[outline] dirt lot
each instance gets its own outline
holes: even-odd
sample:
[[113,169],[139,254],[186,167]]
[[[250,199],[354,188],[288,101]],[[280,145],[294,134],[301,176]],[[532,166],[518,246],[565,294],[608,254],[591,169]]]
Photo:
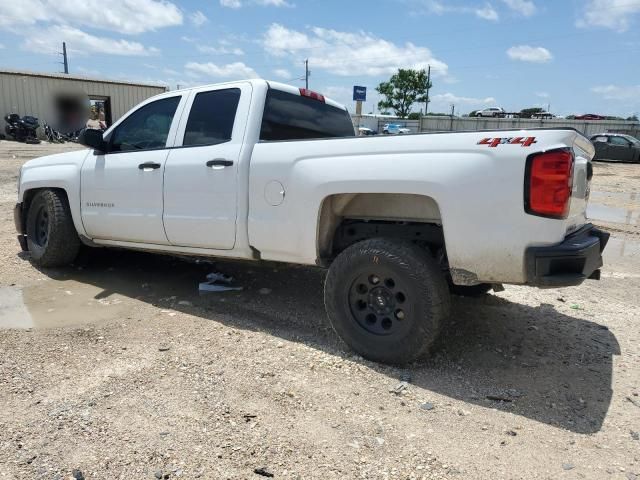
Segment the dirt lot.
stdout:
[[[602,280],[574,288],[547,291],[508,286],[505,292],[474,299],[455,298],[453,319],[431,359],[404,369],[377,365],[351,354],[334,334],[325,317],[322,296],[323,272],[318,269],[226,262],[212,264],[137,253],[98,250],[69,269],[37,271],[15,241],[12,213],[19,165],[30,158],[75,147],[47,145],[29,146],[3,141],[0,150],[0,479],[61,479],[74,478],[101,479],[207,478],[258,479],[270,472],[276,478],[361,479],[640,479],[640,335],[638,325],[640,298],[640,165],[597,164],[590,215],[613,232]],[[245,291],[198,297],[197,286],[211,270],[234,275]],[[403,379],[408,382],[403,392],[391,392]]]

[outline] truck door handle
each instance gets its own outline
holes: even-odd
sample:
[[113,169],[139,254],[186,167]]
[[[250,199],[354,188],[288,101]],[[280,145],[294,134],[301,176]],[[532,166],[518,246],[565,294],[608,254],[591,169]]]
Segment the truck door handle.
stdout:
[[138,168],[141,170],[146,171],[158,169],[162,166],[158,163],[152,162],[147,162],[145,163],[139,164]]
[[206,164],[207,167],[220,168],[229,167],[227,166],[232,166],[234,162],[231,160],[224,159],[220,158],[216,159],[215,159],[207,161]]

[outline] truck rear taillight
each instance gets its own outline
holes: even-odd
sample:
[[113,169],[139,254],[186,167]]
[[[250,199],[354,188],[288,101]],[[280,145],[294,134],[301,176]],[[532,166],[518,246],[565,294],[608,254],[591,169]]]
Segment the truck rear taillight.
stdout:
[[303,88],[299,88],[300,94],[302,96],[317,100],[324,103],[326,98],[322,95],[316,92]]
[[530,214],[552,218],[564,219],[568,216],[572,189],[572,180],[574,157],[571,149],[558,149],[546,152],[530,155],[527,160],[525,182],[525,211]]

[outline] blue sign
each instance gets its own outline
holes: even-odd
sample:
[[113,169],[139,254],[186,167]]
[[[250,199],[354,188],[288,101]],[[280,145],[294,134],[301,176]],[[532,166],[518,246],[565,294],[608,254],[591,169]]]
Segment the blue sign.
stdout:
[[354,86],[353,89],[353,101],[361,101],[365,102],[366,98],[367,88],[362,86]]

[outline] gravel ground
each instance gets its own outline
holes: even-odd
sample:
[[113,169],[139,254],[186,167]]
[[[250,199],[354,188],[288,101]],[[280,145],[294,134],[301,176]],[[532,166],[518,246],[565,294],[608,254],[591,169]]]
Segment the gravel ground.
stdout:
[[[22,145],[3,140],[0,153],[0,479],[142,479],[169,478],[238,479],[280,478],[289,479],[640,479],[640,377],[638,315],[640,284],[639,165],[596,164],[590,214],[613,233],[601,281],[561,290],[539,290],[507,285],[506,291],[476,299],[454,298],[452,321],[430,359],[403,369],[374,364],[352,354],[332,332],[323,310],[321,270],[283,265],[183,260],[159,255],[101,250],[84,257],[73,268],[38,271],[20,251],[15,238],[12,214],[19,165],[31,157],[78,147],[74,145]],[[244,291],[198,296],[197,286],[211,270],[233,275]]]

